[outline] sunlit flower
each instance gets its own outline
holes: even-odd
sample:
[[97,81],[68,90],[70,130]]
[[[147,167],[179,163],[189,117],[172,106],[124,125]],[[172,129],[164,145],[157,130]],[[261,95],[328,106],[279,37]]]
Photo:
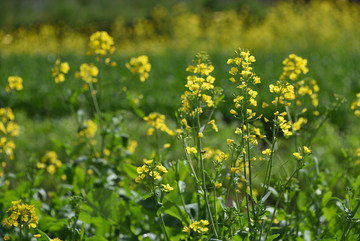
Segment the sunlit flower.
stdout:
[[8,79],[8,83],[5,88],[7,92],[10,92],[10,90],[14,89],[19,91],[23,89],[23,84],[22,86],[23,80],[21,77],[17,76],[9,76]]
[[17,227],[20,225],[27,224],[29,228],[36,228],[38,223],[39,219],[35,212],[35,207],[32,205],[25,204],[21,204],[21,200],[17,201],[12,201],[12,205],[7,211],[7,213],[11,213],[9,217],[4,219],[4,225],[5,225],[9,228],[13,226],[13,227]]
[[126,68],[127,68],[134,74],[139,74],[140,81],[143,82],[149,77],[149,72],[151,69],[151,65],[148,61],[148,57],[145,55],[141,55],[141,56],[134,58],[136,57],[131,58],[129,62],[125,64]]
[[60,59],[58,59],[57,58],[56,63],[55,67],[52,70],[52,76],[54,79],[55,83],[65,82],[65,74],[67,74],[70,69],[69,64],[66,62],[61,62]]

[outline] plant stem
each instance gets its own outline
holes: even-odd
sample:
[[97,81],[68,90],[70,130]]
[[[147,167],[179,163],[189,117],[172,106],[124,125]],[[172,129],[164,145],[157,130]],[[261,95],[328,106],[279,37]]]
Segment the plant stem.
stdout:
[[[205,201],[206,206],[209,214],[210,222],[213,228],[216,238],[218,238],[218,235],[216,227],[213,219],[212,214],[209,203],[207,190],[206,183],[206,179],[205,175],[204,164],[202,154],[202,147],[200,137],[199,139],[198,135],[195,135],[195,137],[197,141],[198,152],[199,152],[200,169],[202,180],[202,185]],[[200,115],[199,111],[197,111],[197,119],[196,117],[197,126],[196,131],[199,132],[200,130]],[[200,109],[200,100],[198,103],[198,110]]]
[[266,233],[265,240],[266,240],[268,236],[274,219],[277,208],[284,193],[286,189],[288,184],[289,184],[291,180],[296,174],[300,169],[301,168],[296,168],[295,170],[290,177],[286,183],[283,187],[283,190],[282,190],[276,203],[272,214],[271,220]]
[[103,157],[104,148],[105,144],[105,135],[103,125],[103,116],[96,97],[93,91],[94,91],[94,87],[91,81],[89,83],[90,91],[92,92],[90,93],[92,98],[95,109],[96,112],[99,118],[99,126],[101,138],[101,145],[100,152],[100,156]]

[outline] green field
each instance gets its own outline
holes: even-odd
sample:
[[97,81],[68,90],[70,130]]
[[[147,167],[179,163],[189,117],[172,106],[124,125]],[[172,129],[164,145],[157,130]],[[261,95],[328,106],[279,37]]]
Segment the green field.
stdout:
[[[85,7],[82,1],[56,1],[38,6],[35,2],[1,2],[0,33],[0,212],[0,238],[7,240],[65,240],[355,240],[359,239],[360,201],[360,130],[359,126],[360,96],[360,32],[355,23],[359,21],[360,6],[354,3],[323,1],[304,3],[246,1],[239,3],[230,0],[222,7],[214,1],[186,1],[182,4],[162,1],[155,6],[153,1],[136,1],[132,4],[119,1],[115,3],[94,1]],[[56,84],[54,70],[58,59],[69,64],[69,71],[64,71],[65,81]],[[21,91],[11,86],[9,75],[22,77]],[[98,32],[104,39],[88,40],[96,31],[107,31],[111,37]],[[135,68],[131,59],[143,55],[148,56],[148,62],[142,59]],[[83,69],[85,63],[97,66],[96,73]],[[247,48],[257,60],[247,59]],[[255,85],[255,75],[260,77],[261,83]],[[31,206],[22,206],[14,201],[19,200]],[[78,19],[73,14],[71,9],[78,9]],[[17,10],[23,17],[13,18]],[[144,82],[138,77],[149,74]],[[206,78],[210,75],[215,78],[215,83]],[[14,120],[6,108],[12,108]],[[279,86],[278,92],[268,85]],[[236,78],[236,85],[230,81],[232,76]],[[116,67],[106,62],[116,61]],[[239,62],[227,60],[238,57]],[[108,10],[106,14],[96,9]],[[94,46],[90,54],[85,53]]]

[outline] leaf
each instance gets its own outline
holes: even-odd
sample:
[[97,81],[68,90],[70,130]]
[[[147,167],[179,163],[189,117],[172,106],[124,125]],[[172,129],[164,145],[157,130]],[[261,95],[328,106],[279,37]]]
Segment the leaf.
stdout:
[[99,215],[113,223],[118,223],[120,220],[120,213],[121,215],[120,205],[121,201],[116,191],[112,191],[105,188],[96,188],[89,192],[86,198],[86,205],[92,209],[88,209],[88,212],[92,212],[92,215]]
[[122,166],[124,171],[130,178],[135,179],[136,179],[139,174],[137,172],[137,167],[130,164],[124,163]]
[[267,241],[271,241],[277,238],[280,234],[275,234],[270,236],[265,240]]
[[80,190],[85,186],[85,173],[83,169],[77,166],[75,169],[74,175],[73,178],[73,185],[74,191],[76,194],[80,194]]
[[178,219],[184,224],[189,225],[190,223],[190,219],[185,211],[173,202],[169,200],[166,200],[163,205],[163,212],[172,216]]
[[180,193],[184,193],[186,188],[186,183],[182,181],[179,181],[178,184],[179,191]]
[[42,236],[39,238],[37,238],[37,241],[48,241],[51,239],[47,236],[48,235],[39,229],[37,229],[37,232]]
[[261,205],[263,205],[272,192],[269,190],[263,197],[261,200]]
[[109,241],[107,239],[101,236],[97,235],[95,236],[94,236],[90,238],[84,239],[87,241]]

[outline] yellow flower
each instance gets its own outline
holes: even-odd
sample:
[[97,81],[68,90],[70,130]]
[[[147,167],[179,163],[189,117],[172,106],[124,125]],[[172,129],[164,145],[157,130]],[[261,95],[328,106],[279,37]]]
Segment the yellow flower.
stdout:
[[87,83],[97,83],[98,81],[98,79],[94,77],[98,76],[99,72],[98,68],[92,64],[89,64],[91,65],[85,63],[80,65],[80,71],[78,72],[76,72],[75,76],[78,78],[80,78],[86,82]]
[[263,151],[262,150],[262,154],[270,156],[271,154],[271,150],[268,148],[266,149]]
[[186,151],[188,154],[197,153],[197,151],[195,147],[186,147]]
[[215,125],[215,120],[212,120],[207,123],[210,125],[211,125],[213,130],[215,130],[215,132],[218,132],[218,128],[216,124]]
[[113,38],[105,31],[97,31],[90,36],[89,46],[90,50],[86,53],[89,55],[97,55],[98,57],[103,56],[114,53],[115,50]]
[[9,92],[10,92],[11,89],[15,89],[19,91],[23,89],[23,84],[22,86],[23,79],[21,77],[17,76],[9,76],[8,79],[8,84],[6,86],[6,91]]
[[308,146],[303,146],[303,150],[305,154],[311,154],[311,152],[310,148],[306,147]]
[[3,240],[11,240],[11,238],[7,235],[6,234],[3,238],[5,239]]
[[151,65],[148,61],[148,57],[145,55],[141,55],[141,56],[134,58],[136,57],[131,58],[129,62],[125,64],[126,68],[127,68],[134,74],[139,74],[140,81],[143,82],[149,77],[149,72],[151,69]]
[[91,120],[88,120],[84,122],[85,125],[83,129],[78,132],[79,137],[80,136],[84,136],[88,138],[92,138],[95,137],[97,131],[97,127],[96,123]]
[[41,236],[41,234],[34,234],[33,237],[36,238],[40,238]]
[[232,139],[227,139],[227,144],[229,145],[233,143],[235,141]]
[[[143,118],[147,123],[149,125],[157,129],[166,133],[171,136],[175,135],[175,132],[168,127],[165,123],[165,115],[160,114],[155,112],[153,112]],[[147,135],[148,135],[152,134],[154,130],[153,128],[149,128]]]
[[209,229],[205,226],[209,225],[209,222],[206,220],[201,220],[199,221],[193,221],[189,226],[185,226],[182,231],[185,232],[190,232],[192,229],[195,232],[200,233],[204,233],[208,231]]
[[51,241],[63,241],[61,240],[60,239],[56,237],[56,238],[48,240]]
[[52,77],[54,77],[55,83],[57,83],[64,82],[65,78],[65,74],[67,74],[70,69],[69,64],[66,62],[61,62],[60,59],[57,59],[55,67],[52,70]]
[[297,160],[300,160],[304,157],[302,156],[301,155],[301,154],[297,152],[294,152],[293,155]]
[[36,228],[38,223],[39,219],[35,212],[35,207],[32,205],[25,204],[21,204],[21,200],[17,201],[12,201],[12,206],[7,210],[8,214],[9,212],[11,213],[9,217],[4,219],[4,225],[5,225],[9,228],[13,226],[18,228],[19,224],[25,223],[27,224],[29,228]]
[[173,188],[168,184],[165,185],[163,184],[162,183],[163,189],[165,192],[169,192],[173,190],[175,189]]

